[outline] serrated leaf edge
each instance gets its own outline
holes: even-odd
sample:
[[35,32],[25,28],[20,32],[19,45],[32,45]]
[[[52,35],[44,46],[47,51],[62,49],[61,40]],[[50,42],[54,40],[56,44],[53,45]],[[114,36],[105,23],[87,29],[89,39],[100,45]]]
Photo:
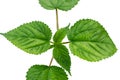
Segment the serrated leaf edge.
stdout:
[[76,2],[77,3],[73,5],[72,8],[68,9],[69,10],[61,9],[58,8],[59,10],[66,11],[72,10],[79,2],[81,0],[79,0]]
[[[51,67],[55,67],[60,69],[64,71],[65,75],[67,78],[68,80],[68,76],[65,71],[64,68],[53,65],[51,66],[44,65],[42,64],[43,65],[35,64],[37,65],[32,65],[28,70],[26,73],[27,74],[28,74],[28,73],[31,69],[32,68],[35,66],[45,66],[50,69]],[[27,75],[26,76],[27,79]]]
[[[71,77],[71,57],[70,60],[70,64],[69,68],[70,70],[65,69],[58,61],[54,58],[57,63],[58,63],[61,68],[68,72]],[[70,51],[66,48],[67,47],[63,45],[67,50],[68,51],[68,55],[70,58],[69,52]],[[63,44],[61,44],[54,45],[54,47],[55,49],[55,46],[60,45],[61,45]],[[53,55],[53,57],[54,57],[54,56]],[[53,49],[53,50],[54,50],[54,49]]]
[[[81,58],[81,59],[89,62],[98,62],[102,60],[104,60],[112,56],[117,52],[117,49],[115,45],[113,42],[114,46],[115,46],[116,50],[114,51],[114,54],[111,55],[105,58],[103,58],[95,61],[91,61],[86,59]],[[104,26],[101,24],[98,21],[88,18],[87,19],[81,19],[74,23],[74,25],[73,26],[71,26],[70,30],[72,27],[75,26],[77,23],[79,23],[80,21],[85,21],[85,20],[88,20],[91,21],[91,20],[96,22],[102,26]],[[104,27],[101,28],[105,30],[107,34],[109,36],[108,32],[105,29]],[[69,44],[69,48],[70,48],[70,44]],[[78,56],[74,54],[73,55]],[[70,50],[73,53],[72,51]],[[110,39],[112,39],[110,38]],[[68,40],[69,40],[69,39]],[[112,41],[112,40],[111,41]],[[71,42],[71,41],[70,42]]]
[[79,57],[76,55],[70,50],[71,53],[73,53],[73,55],[85,61],[90,62],[99,62],[111,57],[115,55],[114,54],[117,52],[117,48],[114,52],[115,53],[107,57],[94,61],[89,60],[81,58],[79,55]]
[[[28,52],[23,50],[19,47],[11,42],[10,40],[5,37],[5,34],[8,33],[6,32],[6,33],[1,33],[0,34],[2,35],[9,41],[16,47],[20,50],[26,53],[33,54],[34,55],[38,55],[42,53],[47,52],[50,48],[51,50],[51,46],[49,45],[49,48],[47,50],[37,54],[31,53]],[[34,22],[38,22],[42,23],[47,26],[49,26],[43,22],[39,21],[30,21],[32,22],[28,22],[23,24],[18,27],[15,28],[9,31],[8,32],[11,32],[13,30],[15,30],[20,27],[24,25],[33,23]],[[52,34],[51,29],[48,27],[51,33]],[[49,43],[50,44],[50,41],[48,41]],[[52,36],[53,35],[51,35],[51,36]]]
[[[68,11],[75,7],[79,2],[79,0],[71,7],[71,8],[67,10],[63,9],[58,8],[60,7],[55,8],[51,2],[50,0],[50,4],[54,7],[51,7],[51,9],[44,8],[44,7],[40,2],[39,0],[39,5],[40,3],[41,7],[47,10],[51,10],[58,9],[64,11]],[[64,3],[64,2],[63,1],[63,3]],[[62,6],[62,3],[61,4]],[[59,6],[60,6],[60,5],[59,4]]]
[[[62,41],[59,42],[55,41],[55,37],[57,34],[59,30],[66,29],[67,28],[68,30],[66,34],[65,36],[67,36],[68,31],[69,31],[70,23],[69,23],[67,27],[65,27],[61,28],[57,31],[55,33],[53,37],[53,41],[56,43],[61,43]],[[63,40],[65,38],[64,36]]]

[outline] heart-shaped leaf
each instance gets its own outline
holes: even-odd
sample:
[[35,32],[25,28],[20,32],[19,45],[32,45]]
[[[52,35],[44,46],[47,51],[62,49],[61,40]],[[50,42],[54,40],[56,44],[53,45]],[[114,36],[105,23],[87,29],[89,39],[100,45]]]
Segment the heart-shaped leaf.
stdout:
[[81,20],[75,23],[74,26],[72,26],[68,33],[68,36],[67,34],[69,41],[70,39],[70,49],[74,55],[76,55],[83,59],[90,61],[98,61],[106,58],[111,56],[116,52],[116,48],[113,42],[106,31],[105,30],[101,24],[96,21],[89,19],[85,19]]

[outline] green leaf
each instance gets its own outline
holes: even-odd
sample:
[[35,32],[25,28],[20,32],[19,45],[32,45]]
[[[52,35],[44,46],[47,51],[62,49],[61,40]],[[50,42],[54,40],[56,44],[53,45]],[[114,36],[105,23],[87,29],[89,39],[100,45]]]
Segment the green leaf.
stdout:
[[26,77],[27,79],[25,80],[41,80],[39,79],[41,74],[47,69],[48,69],[48,66],[42,65],[35,65],[31,67],[28,71]]
[[38,21],[32,21],[34,22],[27,23],[22,25],[17,28],[10,31],[4,34],[3,35],[16,46],[21,49],[25,51],[26,52],[33,54],[39,54],[46,51],[50,48],[50,45],[51,33],[52,35],[51,31],[46,24],[43,23]]
[[55,59],[60,65],[61,66],[65,69],[70,73],[70,70],[71,62],[68,50],[64,45],[60,44],[59,45],[55,45],[54,49],[53,50],[53,56]]
[[67,76],[64,70],[61,68],[55,66],[51,66],[39,65],[35,65],[33,66],[28,70],[26,78],[28,79],[26,80],[68,80]]
[[81,20],[75,23],[74,26],[72,26],[68,33],[68,36],[67,34],[69,41],[70,39],[70,49],[74,55],[75,55],[83,59],[90,61],[98,61],[109,57],[113,55],[116,51],[117,50],[114,44],[110,38],[108,34],[105,30],[101,24],[96,21],[89,19],[84,19],[82,20]]
[[67,27],[59,29],[55,34],[53,38],[54,42],[61,42],[63,40],[67,33],[69,29],[69,24]]
[[79,0],[39,0],[39,4],[40,3],[43,8],[44,6],[44,8],[49,10],[58,9],[66,11],[71,9],[77,4]]

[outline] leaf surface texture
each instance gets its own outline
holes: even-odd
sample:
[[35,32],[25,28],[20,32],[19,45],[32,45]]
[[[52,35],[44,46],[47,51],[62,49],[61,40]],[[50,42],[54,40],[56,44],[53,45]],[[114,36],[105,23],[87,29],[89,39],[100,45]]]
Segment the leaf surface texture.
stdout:
[[68,50],[64,45],[60,44],[59,45],[55,45],[54,49],[53,50],[53,56],[58,63],[59,64],[66,70],[70,73],[71,60],[69,54]]
[[56,42],[60,43],[65,37],[69,29],[68,27],[64,27],[66,28],[62,28],[58,30],[55,34],[53,38],[54,42]]
[[10,31],[4,34],[3,35],[16,46],[26,52],[33,54],[39,54],[46,51],[50,48],[50,43],[51,35],[52,35],[51,31],[48,27],[47,25],[42,22],[36,21],[32,21],[34,22],[27,23],[22,25],[17,28]]
[[79,0],[39,0],[40,5],[46,9],[51,10],[55,9],[59,9],[62,10],[67,11],[71,9],[77,4]]
[[67,34],[69,41],[70,39],[70,49],[73,54],[79,57],[88,61],[98,61],[104,59],[113,55],[116,51],[117,50],[113,42],[106,31],[105,30],[101,24],[94,20],[90,19],[82,19],[84,20],[80,20],[73,25],[75,26],[72,26],[68,33],[68,36]]
[[26,76],[27,80],[68,80],[67,76],[65,72],[62,68],[54,66],[38,65],[35,65],[31,67],[28,71]]

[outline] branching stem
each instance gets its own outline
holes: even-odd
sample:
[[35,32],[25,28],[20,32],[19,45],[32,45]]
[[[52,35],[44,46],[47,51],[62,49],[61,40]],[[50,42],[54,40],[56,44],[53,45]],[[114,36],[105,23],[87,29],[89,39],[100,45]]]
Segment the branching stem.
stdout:
[[[55,10],[56,14],[56,29],[59,30],[59,24],[58,13],[58,9]],[[50,61],[49,65],[50,67],[52,63],[54,58],[53,59],[53,55]],[[52,42],[51,41],[51,43],[52,43]]]

